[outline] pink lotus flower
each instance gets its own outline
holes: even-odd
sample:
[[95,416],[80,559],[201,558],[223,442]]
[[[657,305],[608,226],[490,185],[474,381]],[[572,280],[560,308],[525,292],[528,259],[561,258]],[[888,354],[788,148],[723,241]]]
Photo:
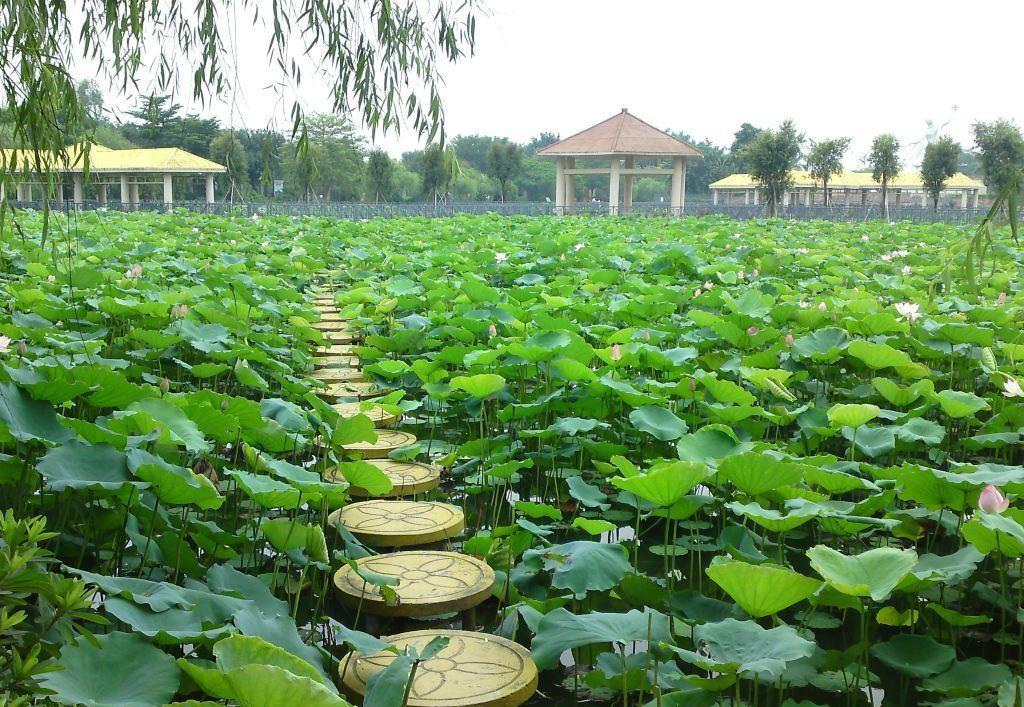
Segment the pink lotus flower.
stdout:
[[55,275],[51,274],[47,277],[48,282],[54,282],[57,280],[56,279]]
[[903,302],[895,305],[897,312],[907,321],[912,324],[923,315],[919,312],[920,306],[918,303]]
[[237,245],[237,240],[235,239],[231,239],[229,242],[231,246]]
[[745,278],[745,271],[742,269],[740,269],[737,274],[739,280],[744,280]]
[[1008,398],[1012,398],[1019,397],[1024,398],[1024,389],[1016,378],[1011,377],[1007,377],[1003,384],[1003,395]]
[[821,311],[825,311],[827,308],[827,304],[823,301],[819,303],[818,308]]
[[173,305],[171,311],[171,317],[174,318],[179,318],[180,316],[180,309],[178,305]]
[[750,326],[746,331],[747,334],[752,336],[757,334],[759,330],[756,326]]
[[0,335],[0,353],[3,353],[7,351],[9,347],[11,342],[11,338],[5,335]]
[[1009,500],[993,485],[990,484],[985,486],[979,497],[978,504],[979,509],[987,513],[991,513],[1000,514],[1007,510],[1010,504]]
[[785,343],[787,347],[789,347],[793,346],[794,342],[794,335],[791,333],[787,333],[786,337],[785,338]]
[[1007,300],[1007,296],[1005,292],[1000,292],[997,298],[997,304],[1001,305],[1005,304]]
[[910,265],[904,265],[902,269],[902,274],[906,276],[906,275],[910,275],[912,270]]
[[620,344],[616,343],[611,348],[610,356],[611,360],[616,362],[622,359],[622,353]]
[[180,314],[182,317],[186,316],[189,310],[189,308],[187,304],[182,304],[180,307]]
[[497,330],[495,325],[491,324],[488,328],[488,336],[493,337],[497,335]]
[[495,261],[499,263],[507,261],[508,257],[507,253],[500,252],[496,252],[494,255]]
[[694,298],[698,297],[702,294],[702,290],[699,288],[697,288],[694,292]]
[[169,390],[169,379],[165,377],[161,379],[161,380],[159,385],[160,389],[163,394],[167,394]]

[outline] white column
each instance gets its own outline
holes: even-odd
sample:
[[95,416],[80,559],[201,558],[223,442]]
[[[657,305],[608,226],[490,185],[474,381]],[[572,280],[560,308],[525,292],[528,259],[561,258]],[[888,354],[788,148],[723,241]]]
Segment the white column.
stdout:
[[16,197],[18,201],[24,201],[29,200],[25,193],[26,192],[25,185],[20,181],[16,183]]
[[173,176],[169,173],[165,173],[163,176],[163,202],[166,208],[170,209],[173,205]]
[[758,190],[756,187],[752,190],[753,194],[753,205],[759,205],[759,195]]
[[[64,185],[63,180],[57,180],[54,186],[54,195],[55,199],[59,202],[64,202],[65,200]],[[50,195],[46,195],[47,199]],[[45,191],[45,184],[44,189]]]
[[[632,174],[626,174],[624,182],[624,188],[622,213],[627,214],[631,212],[633,188],[634,179]],[[635,166],[635,161],[633,157],[629,157],[624,160],[626,169],[631,169]]]
[[609,215],[617,215],[619,207],[619,188],[620,162],[618,158],[612,158],[610,167],[609,190],[609,201],[608,205],[609,211]]
[[130,205],[134,206],[138,206],[139,202],[139,185],[137,181],[131,181],[129,184],[129,201]]
[[813,202],[813,190],[809,188],[805,190],[804,199],[805,206],[811,206]]
[[556,180],[555,203],[555,211],[556,215],[562,215],[565,211],[565,186],[564,157],[556,157]]
[[670,205],[672,215],[680,215],[682,206],[680,199],[681,189],[684,177],[684,161],[682,157],[675,157],[673,160],[673,168],[670,191]]
[[977,210],[979,203],[979,190],[975,189],[972,195],[972,209]]
[[[574,213],[575,199],[575,175],[569,174],[565,176],[565,206],[568,213]],[[566,169],[575,169],[576,165],[575,157],[568,157],[566,160]]]
[[214,175],[211,173],[206,175],[206,182],[205,186],[206,196],[206,203],[211,204],[215,202],[214,184]]
[[790,202],[790,195],[789,191],[784,191],[782,197],[782,203],[783,207],[788,207]]
[[968,194],[967,190],[961,190],[961,208],[966,209],[968,205]]
[[718,190],[716,189],[712,189],[713,203],[713,205],[718,205]]
[[679,191],[679,201],[680,215],[683,215],[685,208],[686,181],[687,175],[687,165],[685,157],[682,162],[682,170]]
[[75,204],[80,204],[84,201],[83,184],[82,174],[72,174],[73,188],[73,196]]
[[746,189],[744,189],[744,205],[749,205],[750,203],[750,190]]
[[123,205],[128,205],[130,202],[130,188],[127,175],[122,173],[120,176],[120,200]]
[[103,206],[107,206],[108,198],[107,184],[100,184],[98,190],[98,196],[99,204]]

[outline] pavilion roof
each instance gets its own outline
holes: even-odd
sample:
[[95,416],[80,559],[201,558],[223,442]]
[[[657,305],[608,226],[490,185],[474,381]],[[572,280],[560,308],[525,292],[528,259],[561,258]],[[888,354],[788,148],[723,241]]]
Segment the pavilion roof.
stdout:
[[[829,188],[879,188],[880,184],[873,179],[870,172],[845,171],[829,179]],[[750,175],[745,173],[737,173],[728,176],[709,185],[711,189],[752,188],[758,186]],[[889,181],[889,188],[900,188],[917,189],[924,188],[920,172],[903,171]],[[985,187],[983,182],[958,172],[947,180],[945,189],[976,189],[984,191]],[[796,187],[821,187],[821,180],[815,180],[808,171],[796,170],[791,172]]]
[[696,147],[664,131],[660,130],[631,114],[625,108],[619,113],[587,129],[538,150],[537,155],[544,157],[574,156],[583,157],[614,156],[687,157],[702,158],[701,153]]
[[[150,148],[112,149],[98,144],[90,146],[88,158],[90,172],[103,173],[221,173],[226,171],[225,166],[178,148]],[[66,172],[83,172],[85,160],[83,150],[77,146],[70,146],[65,157],[51,153],[39,154],[39,161],[44,169]],[[0,152],[5,163],[15,159],[19,166],[24,162],[31,170],[36,168],[36,156],[34,150],[6,149]]]

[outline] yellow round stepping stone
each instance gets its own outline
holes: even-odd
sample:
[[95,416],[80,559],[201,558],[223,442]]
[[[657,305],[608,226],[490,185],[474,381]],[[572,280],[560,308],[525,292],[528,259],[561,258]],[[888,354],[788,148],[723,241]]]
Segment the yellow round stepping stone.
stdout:
[[361,369],[355,368],[321,368],[310,373],[310,377],[327,384],[343,383],[364,382],[365,378]]
[[362,381],[344,381],[331,384],[328,389],[318,393],[322,398],[335,400],[346,397],[368,398],[383,395],[386,391],[381,390],[373,381],[360,380]]
[[413,444],[417,441],[416,435],[401,430],[377,430],[377,441],[372,443],[368,442],[354,442],[343,446],[344,450],[361,453],[363,459],[376,459],[387,458],[392,451]]
[[443,503],[400,500],[382,500],[376,499],[347,505],[329,515],[329,521],[342,525],[362,541],[374,546],[387,547],[399,547],[428,544],[442,541],[458,535],[466,527],[463,511],[458,507]]
[[334,576],[334,584],[342,603],[354,608],[361,605],[368,612],[384,616],[424,617],[465,611],[478,605],[490,597],[496,574],[487,564],[470,556],[444,551],[404,551],[362,558],[356,562],[359,568],[397,579],[399,583],[391,588],[397,596],[389,602],[381,594],[379,587],[367,583],[348,565],[343,565]]
[[[518,644],[498,636],[467,631],[421,630],[384,637],[385,641],[398,647],[400,652],[409,647],[421,650],[438,635],[449,637],[449,644],[436,655],[418,666],[407,703],[409,707],[516,707],[527,701],[537,690],[538,671],[528,650]],[[365,694],[367,682],[374,674],[388,666],[396,656],[390,650],[364,655],[353,652],[340,661],[339,672],[346,691],[360,697]]]
[[358,366],[360,362],[358,356],[352,356],[333,355],[329,356],[322,356],[314,359],[313,363],[315,368],[341,367],[346,368],[354,368]]
[[389,427],[397,423],[401,416],[390,412],[378,405],[369,406],[366,410],[362,409],[362,404],[358,402],[352,402],[350,403],[337,403],[330,406],[343,417],[353,417],[359,414],[366,415],[377,426]]
[[[416,495],[437,488],[440,482],[440,470],[435,466],[421,462],[394,460],[386,458],[365,460],[366,462],[382,471],[391,481],[393,486],[391,492],[379,496],[398,497]],[[349,494],[356,497],[364,497],[377,496],[359,487],[351,486],[348,489]],[[337,471],[333,469],[328,471],[327,475],[333,479]]]

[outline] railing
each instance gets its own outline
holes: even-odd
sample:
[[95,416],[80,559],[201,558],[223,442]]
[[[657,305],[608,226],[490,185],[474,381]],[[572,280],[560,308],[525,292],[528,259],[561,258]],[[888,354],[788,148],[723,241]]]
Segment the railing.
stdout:
[[[402,202],[394,203],[280,202],[272,201],[250,202],[189,202],[174,202],[173,209],[181,208],[203,213],[255,217],[279,215],[294,216],[317,216],[353,220],[406,217],[441,218],[462,214],[496,214],[506,216],[539,216],[556,214],[555,205],[549,202]],[[821,206],[790,205],[779,209],[779,218],[805,220],[858,221],[882,218],[881,206],[875,205]],[[919,206],[889,206],[889,220],[896,221],[936,222],[963,225],[978,221],[987,209],[941,208],[937,210]],[[717,214],[739,219],[761,219],[769,216],[765,205],[715,205],[711,199],[687,198],[683,215],[699,216]],[[111,200],[104,205],[97,201],[71,202],[51,202],[50,209],[71,212],[85,210],[148,211],[167,211],[169,206],[161,202],[143,202],[133,205]],[[618,217],[667,217],[681,215],[664,202],[633,202],[628,214],[620,212]],[[580,202],[563,210],[564,215],[608,216],[608,204],[603,202]],[[42,201],[11,201],[18,208],[43,209]]]

